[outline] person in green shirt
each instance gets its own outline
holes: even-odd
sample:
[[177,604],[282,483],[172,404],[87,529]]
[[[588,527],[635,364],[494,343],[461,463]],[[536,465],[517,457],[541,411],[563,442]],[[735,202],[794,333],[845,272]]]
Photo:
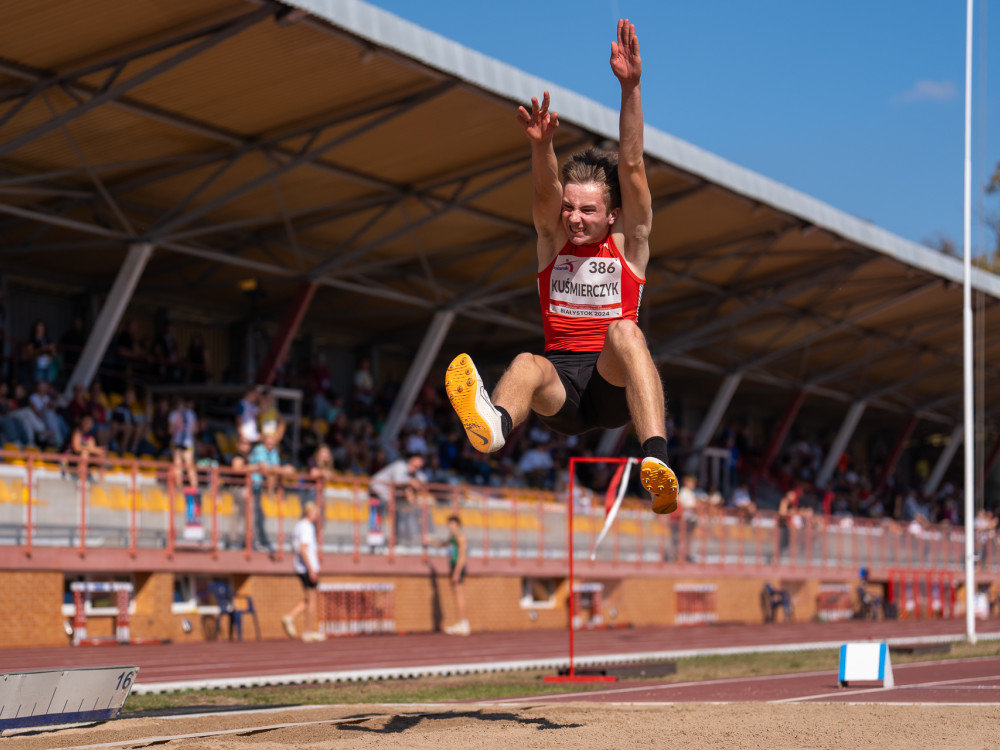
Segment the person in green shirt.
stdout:
[[467,539],[463,531],[460,517],[452,514],[448,519],[449,536],[448,540],[426,543],[436,546],[449,548],[449,561],[450,571],[449,578],[452,588],[458,622],[454,625],[445,628],[445,633],[452,635],[462,635],[466,636],[470,634],[470,627],[467,617],[464,590],[464,581],[467,564]]

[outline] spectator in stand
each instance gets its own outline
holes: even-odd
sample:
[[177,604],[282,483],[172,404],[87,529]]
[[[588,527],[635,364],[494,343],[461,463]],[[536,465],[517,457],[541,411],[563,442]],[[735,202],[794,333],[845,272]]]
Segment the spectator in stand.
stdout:
[[260,389],[260,405],[258,418],[260,426],[262,432],[269,430],[274,431],[278,443],[280,444],[284,436],[286,428],[286,423],[277,406],[277,401],[271,388],[265,388]]
[[134,319],[128,319],[116,336],[112,344],[114,362],[119,370],[119,377],[123,387],[130,373],[144,374],[149,363],[149,354],[138,337],[138,322]]
[[555,480],[555,467],[551,453],[547,446],[540,443],[533,443],[528,450],[523,453],[517,465],[518,472],[528,486],[545,489],[553,489]]
[[748,484],[742,481],[737,487],[732,496],[732,505],[743,522],[749,522],[756,513],[756,506],[751,497]]
[[179,488],[187,477],[187,489],[192,491],[197,490],[198,481],[194,458],[195,436],[197,425],[197,418],[192,400],[185,400],[180,397],[175,397],[174,406],[168,417],[170,428],[170,443],[176,483]]
[[371,370],[371,358],[365,357],[360,362],[353,379],[353,407],[356,415],[365,416],[372,416],[374,412],[376,390],[374,377]]
[[258,424],[258,418],[260,411],[260,392],[255,386],[248,390],[237,406],[236,415],[236,426],[238,435],[255,444],[260,440],[260,432]]
[[326,419],[330,405],[328,398],[332,382],[332,377],[327,362],[325,353],[318,352],[309,372],[309,395],[313,400],[313,418]]
[[417,494],[424,485],[422,470],[424,465],[424,457],[420,455],[411,455],[392,462],[372,475],[369,483],[370,499],[374,516],[385,519],[390,507],[390,500],[395,499],[395,527],[397,544],[407,544],[415,541],[419,524],[415,516]]
[[697,478],[691,474],[686,474],[683,479],[680,487],[678,491],[678,507],[684,511],[686,516],[696,512],[704,505],[704,493],[697,487]]
[[0,381],[0,435],[4,442],[14,442],[22,446],[28,443],[28,438],[20,419],[13,415],[20,407],[17,400],[10,391],[10,387],[6,381]]
[[262,435],[262,439],[251,451],[248,458],[250,466],[254,471],[252,478],[254,504],[253,509],[255,537],[254,548],[274,554],[275,550],[267,535],[263,508],[262,497],[266,480],[268,493],[273,492],[282,476],[293,474],[295,470],[290,466],[283,466],[279,452],[276,432],[272,430],[265,430]]
[[333,456],[329,446],[321,442],[317,447],[315,453],[310,458],[307,465],[309,477],[314,481],[321,481],[325,482],[332,481],[335,476],[335,468]]
[[111,439],[121,453],[136,453],[144,436],[145,426],[145,415],[138,401],[134,387],[128,386],[124,392],[122,401],[111,410]]
[[166,382],[173,383],[181,382],[183,375],[174,324],[167,322],[155,339],[152,348],[152,360],[156,368],[159,378]]
[[76,383],[73,387],[73,396],[65,411],[68,423],[71,428],[75,428],[81,423],[83,416],[90,414],[90,398],[86,388],[82,383]]
[[105,450],[96,443],[96,426],[90,414],[84,412],[80,421],[72,430],[65,452],[79,458],[84,461],[88,461],[106,456]]
[[24,349],[24,358],[32,363],[33,369],[32,379],[36,382],[42,380],[54,382],[58,373],[57,347],[48,335],[46,323],[42,320],[36,320],[31,329],[29,337]]
[[242,436],[237,436],[236,441],[236,450],[231,459],[230,464],[231,468],[237,471],[242,471],[248,469],[250,465],[249,458],[253,446],[249,439]]
[[89,405],[90,413],[94,419],[96,430],[96,437],[98,444],[105,448],[108,444],[110,431],[110,405],[99,380],[94,380],[91,384],[89,391]]
[[58,448],[64,444],[67,436],[68,430],[64,422],[57,413],[57,398],[52,394],[49,382],[45,380],[39,380],[36,384],[36,389],[28,399],[28,405],[26,409],[20,409],[13,413],[20,416],[28,434],[28,443],[36,445],[43,445]]
[[76,315],[73,320],[71,328],[66,331],[60,339],[59,346],[60,355],[62,360],[62,373],[65,377],[69,377],[75,368],[86,342],[83,317]]
[[403,447],[403,452],[407,454],[416,454],[425,455],[431,451],[425,437],[425,429],[416,429],[405,436]]
[[193,333],[189,342],[186,361],[187,379],[189,383],[202,384],[208,382],[211,378],[211,370],[209,353],[205,346],[203,336],[199,333]]
[[170,442],[170,428],[169,417],[171,409],[169,400],[167,396],[163,395],[156,398],[150,425],[150,435],[152,439],[154,452],[161,454],[167,452]]

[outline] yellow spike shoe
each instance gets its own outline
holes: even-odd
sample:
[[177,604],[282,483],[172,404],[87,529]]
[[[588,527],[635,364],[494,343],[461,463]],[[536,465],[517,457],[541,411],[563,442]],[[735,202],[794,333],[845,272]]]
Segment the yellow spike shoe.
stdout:
[[672,469],[660,460],[652,457],[645,457],[642,462],[640,472],[640,483],[653,496],[652,507],[653,511],[658,514],[668,514],[674,512],[677,508],[678,483],[675,474]]
[[448,366],[446,374],[446,393],[462,423],[468,438],[473,446],[482,453],[492,453],[502,448],[505,443],[501,427],[501,416],[491,401],[480,376],[469,355],[460,353]]

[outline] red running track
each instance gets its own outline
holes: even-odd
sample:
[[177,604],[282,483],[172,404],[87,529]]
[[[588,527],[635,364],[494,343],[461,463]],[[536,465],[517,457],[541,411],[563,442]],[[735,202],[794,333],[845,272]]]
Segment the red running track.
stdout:
[[[281,681],[282,676],[361,670],[430,668],[443,665],[494,665],[504,662],[562,658],[567,656],[567,631],[541,630],[476,634],[466,638],[432,634],[342,637],[317,644],[289,640],[119,646],[0,649],[0,672],[126,664],[140,667],[138,685],[213,680]],[[834,645],[851,641],[943,638],[964,635],[964,620],[906,620],[877,622],[805,623],[684,627],[649,627],[577,632],[576,645],[578,657],[698,651],[724,648],[749,650],[823,643]],[[871,694],[836,690],[835,664],[830,673],[686,685],[682,688],[627,683],[631,693],[599,691],[591,694],[595,699],[623,701],[730,700],[779,700],[792,697],[837,692],[836,701]],[[929,701],[932,691],[919,687],[929,680],[966,679],[971,681],[947,686],[940,701],[957,702],[972,700],[992,702],[1000,699],[1000,676],[990,683],[990,675],[1000,675],[1000,660],[948,662],[927,668],[928,680],[918,667],[897,667],[898,701]],[[1000,620],[980,621],[976,629],[985,636],[1000,637]],[[878,700],[886,700],[890,691],[879,690]]]

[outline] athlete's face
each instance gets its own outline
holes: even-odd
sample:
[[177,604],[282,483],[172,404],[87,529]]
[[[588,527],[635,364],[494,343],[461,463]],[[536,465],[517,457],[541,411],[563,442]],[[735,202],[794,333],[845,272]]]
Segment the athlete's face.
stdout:
[[619,214],[619,208],[608,213],[605,188],[597,183],[589,183],[583,184],[569,183],[564,186],[562,203],[561,216],[564,228],[570,241],[576,245],[595,244],[603,240]]

